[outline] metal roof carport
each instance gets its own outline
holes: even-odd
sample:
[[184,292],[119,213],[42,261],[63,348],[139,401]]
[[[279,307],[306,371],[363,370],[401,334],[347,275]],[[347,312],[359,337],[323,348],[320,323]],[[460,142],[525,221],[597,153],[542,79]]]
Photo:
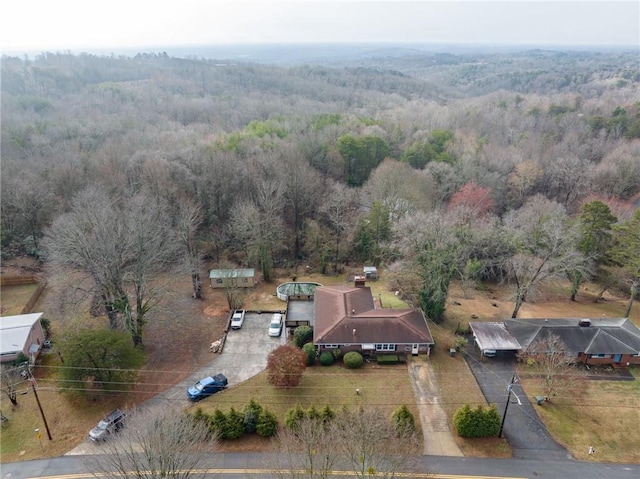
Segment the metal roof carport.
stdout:
[[469,326],[472,332],[475,341],[482,353],[486,350],[505,351],[510,351],[521,350],[522,347],[515,337],[507,330],[504,322],[470,322]]

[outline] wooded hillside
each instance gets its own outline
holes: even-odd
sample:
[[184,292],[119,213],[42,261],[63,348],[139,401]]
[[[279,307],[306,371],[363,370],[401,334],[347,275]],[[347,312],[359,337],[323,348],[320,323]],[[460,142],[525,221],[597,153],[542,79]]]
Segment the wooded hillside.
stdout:
[[[276,66],[228,61],[171,58],[165,54],[139,54],[134,57],[46,54],[30,59],[2,57],[2,256],[30,254],[88,274],[113,314],[124,314],[117,297],[138,294],[139,309],[146,301],[129,285],[144,285],[148,275],[180,263],[194,274],[194,296],[198,291],[197,269],[201,258],[259,268],[267,280],[273,267],[300,263],[326,272],[349,261],[393,265],[414,273],[418,287],[404,289],[434,317],[442,313],[428,303],[445,292],[451,277],[508,279],[523,288],[522,300],[537,281],[559,274],[578,281],[596,273],[600,264],[625,266],[631,285],[639,282],[633,258],[607,256],[612,244],[628,248],[628,240],[617,241],[616,225],[633,228],[632,214],[640,191],[640,62],[636,52],[569,52],[538,50],[518,53],[414,54],[361,58],[348,64]],[[584,218],[584,204],[604,203],[604,225]],[[115,270],[130,269],[126,284],[96,266],[110,263]],[[113,264],[107,245],[124,249]],[[604,243],[593,244],[591,225]],[[142,254],[152,244],[155,254]]]

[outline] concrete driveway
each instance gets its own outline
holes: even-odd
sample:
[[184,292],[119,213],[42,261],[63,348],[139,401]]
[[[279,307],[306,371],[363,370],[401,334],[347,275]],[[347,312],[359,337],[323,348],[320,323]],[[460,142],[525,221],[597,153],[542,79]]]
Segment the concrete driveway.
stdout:
[[[514,457],[524,459],[572,459],[571,455],[551,437],[543,423],[537,414],[535,408],[527,398],[519,384],[515,383],[512,389],[521,404],[512,396],[507,412],[503,432],[513,451]],[[515,370],[515,358],[499,351],[497,356],[492,358],[480,358],[480,351],[476,346],[465,352],[465,358],[488,403],[497,405],[498,411],[502,417],[504,412],[507,396],[507,387]]]
[[[279,338],[268,337],[268,328],[271,316],[270,312],[255,313],[247,311],[242,328],[238,330],[229,330],[222,353],[211,353],[212,361],[204,367],[194,372],[182,381],[157,395],[137,407],[141,410],[152,410],[164,411],[168,408],[184,408],[194,403],[187,399],[186,392],[187,387],[194,384],[204,377],[219,373],[223,373],[229,381],[229,387],[236,385],[265,370],[269,353],[278,347],[286,343],[286,329]],[[100,453],[100,446],[87,439],[81,444],[65,455],[94,454]]]

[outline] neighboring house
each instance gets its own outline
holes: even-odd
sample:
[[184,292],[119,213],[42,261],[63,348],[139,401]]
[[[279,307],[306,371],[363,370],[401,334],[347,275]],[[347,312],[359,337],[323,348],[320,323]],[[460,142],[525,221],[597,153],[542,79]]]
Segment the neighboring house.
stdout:
[[214,269],[209,272],[210,286],[212,288],[239,287],[245,288],[254,287],[255,285],[255,269]]
[[575,362],[596,365],[608,364],[618,367],[625,367],[631,364],[640,364],[640,329],[627,318],[598,318],[590,319],[568,318],[545,318],[541,319],[510,319],[500,323],[471,322],[470,326],[476,342],[481,350],[514,351],[524,350],[530,345],[551,335],[557,336],[567,347],[567,354],[575,358]]
[[340,349],[344,353],[355,350],[366,355],[397,353],[402,354],[410,353],[416,355],[420,353],[428,354],[430,345],[434,343],[424,315],[420,309],[376,309],[371,290],[362,279],[356,279],[355,286],[325,286],[316,288],[314,306],[314,336],[313,341],[319,351]]
[[23,352],[33,365],[39,353],[45,340],[45,335],[40,322],[43,313],[32,313],[10,316],[0,317],[0,362],[5,362],[14,361]]

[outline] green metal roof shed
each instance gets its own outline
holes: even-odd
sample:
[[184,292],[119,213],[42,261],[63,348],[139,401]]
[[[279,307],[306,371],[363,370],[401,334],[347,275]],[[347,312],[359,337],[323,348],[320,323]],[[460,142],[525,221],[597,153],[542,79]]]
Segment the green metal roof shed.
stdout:
[[211,288],[238,287],[251,287],[255,286],[255,269],[211,269],[209,275]]

